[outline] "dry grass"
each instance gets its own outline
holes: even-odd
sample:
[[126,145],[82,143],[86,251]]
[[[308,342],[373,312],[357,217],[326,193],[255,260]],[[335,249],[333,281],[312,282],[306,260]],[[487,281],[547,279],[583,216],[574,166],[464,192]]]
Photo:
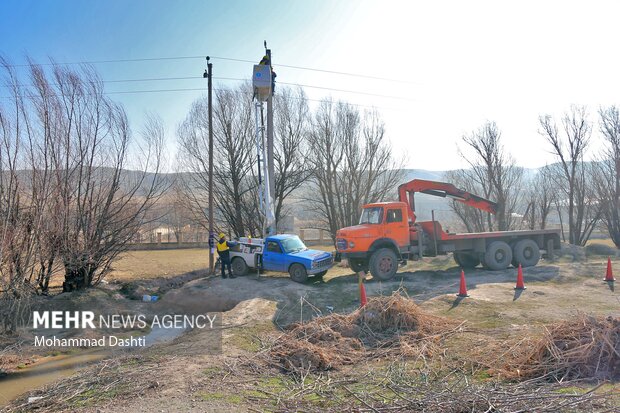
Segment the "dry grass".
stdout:
[[127,281],[139,279],[146,279],[162,277],[170,277],[197,270],[206,269],[209,265],[209,254],[207,249],[194,249],[155,250],[143,251],[131,251],[124,253],[120,259],[113,265],[114,270],[108,277],[109,280],[116,280]]
[[591,239],[587,241],[586,245],[599,244],[605,245],[610,247],[614,247],[615,249],[615,245],[611,239],[612,238],[605,238],[601,239]]

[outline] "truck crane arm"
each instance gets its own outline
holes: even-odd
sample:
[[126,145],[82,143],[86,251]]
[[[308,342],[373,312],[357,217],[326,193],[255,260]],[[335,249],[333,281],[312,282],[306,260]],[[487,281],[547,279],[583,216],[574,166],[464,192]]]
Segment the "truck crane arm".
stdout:
[[465,204],[492,214],[496,213],[498,209],[498,204],[494,202],[460,189],[449,183],[415,179],[399,186],[399,201],[407,203],[411,221],[415,223],[415,207],[414,194],[417,192],[440,197],[449,197]]

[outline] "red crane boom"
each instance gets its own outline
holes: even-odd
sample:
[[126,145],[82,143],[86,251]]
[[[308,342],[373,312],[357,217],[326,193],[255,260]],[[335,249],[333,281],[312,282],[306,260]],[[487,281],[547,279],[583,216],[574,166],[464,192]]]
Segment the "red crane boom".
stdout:
[[494,202],[460,189],[449,183],[426,180],[415,179],[399,186],[399,200],[407,204],[409,216],[412,224],[416,221],[415,210],[415,203],[414,194],[417,192],[440,197],[449,197],[465,204],[492,214],[496,213],[498,209],[498,204]]

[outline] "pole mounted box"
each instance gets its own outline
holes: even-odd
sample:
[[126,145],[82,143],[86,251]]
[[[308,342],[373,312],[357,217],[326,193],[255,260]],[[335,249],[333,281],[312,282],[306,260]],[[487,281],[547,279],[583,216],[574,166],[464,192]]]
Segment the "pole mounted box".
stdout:
[[267,101],[268,97],[271,96],[272,80],[271,67],[268,65],[254,65],[253,70],[253,83],[254,93],[256,97],[259,101]]

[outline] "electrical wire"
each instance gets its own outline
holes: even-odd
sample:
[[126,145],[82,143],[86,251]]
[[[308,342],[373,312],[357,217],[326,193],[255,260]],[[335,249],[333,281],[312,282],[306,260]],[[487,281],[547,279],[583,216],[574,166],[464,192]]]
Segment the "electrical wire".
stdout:
[[[370,96],[414,102],[417,100],[402,97],[389,95],[366,92],[325,87],[289,82],[277,82],[277,84],[303,87],[304,88],[308,88],[331,91],[356,94]],[[203,79],[203,76],[187,76],[185,77],[173,77],[151,78],[126,79],[110,80],[102,80],[103,83],[123,83],[138,82],[184,80],[192,80]],[[249,81],[249,79],[222,77],[212,77],[216,80],[245,81]],[[174,91],[197,90],[200,89],[166,89],[162,91]],[[139,93],[139,91],[117,91],[115,92],[108,92],[111,93]],[[159,90],[144,90],[143,93],[157,92]],[[17,86],[26,86],[22,84]],[[0,86],[1,87],[9,87],[7,86]],[[51,84],[56,86],[58,84]]]
[[[165,89],[143,90],[121,91],[111,91],[103,92],[102,95],[123,94],[148,93],[178,92],[186,92],[195,91],[206,92],[206,88],[177,88],[173,89]],[[362,107],[374,109],[393,110],[401,110],[404,108],[384,107],[385,106],[369,105],[359,104],[346,101],[346,104],[357,107]],[[302,98],[293,96],[289,96],[290,99],[299,100],[304,100],[312,102],[325,102],[327,99],[320,99]],[[214,91],[227,91],[230,89],[213,88]],[[11,99],[14,97],[8,96],[0,96],[0,99]],[[34,95],[27,95],[21,97],[30,98],[37,97]]]
[[[75,65],[121,63],[157,61],[176,60],[201,59],[205,59],[205,55],[200,56],[183,56],[163,57],[145,58],[123,59],[117,59],[97,60],[85,61],[63,62],[37,63],[37,65],[45,66],[62,65]],[[316,68],[285,64],[277,64],[273,65],[277,68],[282,67],[294,69],[311,71],[355,77],[399,83],[412,84],[417,84],[411,81],[377,76],[366,75],[358,73],[353,73],[326,69]],[[211,59],[247,63],[256,63],[255,60],[242,59],[218,56],[210,56]],[[10,67],[26,67],[31,66],[28,64],[18,64],[14,65],[7,65]]]

